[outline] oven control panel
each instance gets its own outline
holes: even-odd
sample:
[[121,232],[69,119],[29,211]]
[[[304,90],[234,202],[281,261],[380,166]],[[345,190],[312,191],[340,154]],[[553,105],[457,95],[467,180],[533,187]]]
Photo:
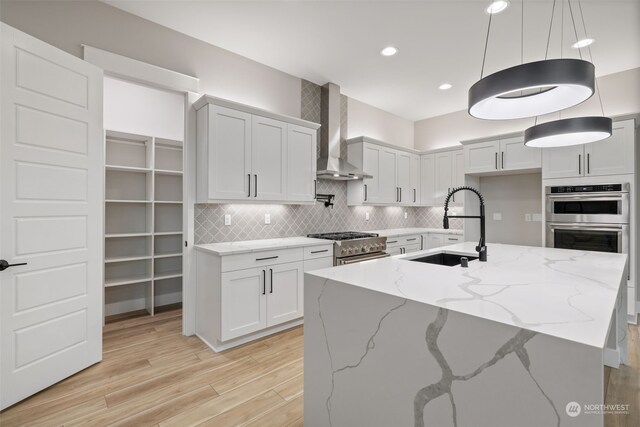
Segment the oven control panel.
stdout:
[[599,185],[592,185],[570,186],[558,186],[548,187],[547,193],[554,194],[579,193],[606,192],[623,192],[623,184],[601,184]]

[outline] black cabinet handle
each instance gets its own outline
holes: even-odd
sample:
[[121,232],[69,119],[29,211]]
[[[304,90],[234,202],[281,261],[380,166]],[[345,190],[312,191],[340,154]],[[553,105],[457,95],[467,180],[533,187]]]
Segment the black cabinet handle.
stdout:
[[263,276],[263,288],[262,295],[266,295],[266,270],[262,270]]
[[452,241],[456,241],[459,239],[455,238],[448,238],[448,240]]
[[504,152],[501,152],[501,168],[504,169]]
[[588,153],[587,156],[587,174],[590,174],[590,153]]
[[400,194],[399,201],[402,202],[402,187],[400,187],[399,190],[400,190]]
[[256,261],[262,261],[267,260],[276,259],[280,256],[270,256],[272,257],[256,258]]
[[317,197],[317,180],[314,180],[314,199],[318,198]]
[[313,254],[319,253],[328,252],[328,249],[324,249],[324,250],[311,251],[310,253]]
[[578,162],[579,172],[578,170],[579,174],[583,173],[581,171],[581,156],[579,153],[578,158]]
[[247,197],[251,197],[251,174],[248,174],[248,193]]
[[257,173],[255,176],[254,174],[254,179],[255,183],[254,188],[254,197],[257,197],[257,190],[258,186],[257,181],[258,183]]
[[270,271],[270,293],[273,293],[273,269],[269,269]]
[[364,184],[364,201],[367,201],[368,197],[368,191],[367,184]]
[[497,171],[498,167],[498,154],[499,153],[495,152],[495,168]]
[[397,241],[387,241],[387,244],[390,244],[397,243]]
[[418,239],[416,238],[410,238],[412,239],[407,239],[407,242],[412,241],[414,241]]
[[27,265],[27,263],[21,263],[9,264],[6,260],[2,259],[1,261],[0,259],[0,271],[4,271],[6,269],[10,267]]
[[415,204],[416,202],[416,190],[414,187],[413,192],[413,196],[414,194],[413,201]]

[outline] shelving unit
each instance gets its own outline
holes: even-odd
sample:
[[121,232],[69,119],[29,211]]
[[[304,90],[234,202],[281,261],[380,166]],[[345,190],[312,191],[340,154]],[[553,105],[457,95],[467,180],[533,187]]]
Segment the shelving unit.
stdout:
[[181,298],[182,278],[183,222],[183,142],[160,138],[107,131],[105,138],[105,302],[105,316],[138,310],[144,308],[153,316],[155,307],[178,302]]

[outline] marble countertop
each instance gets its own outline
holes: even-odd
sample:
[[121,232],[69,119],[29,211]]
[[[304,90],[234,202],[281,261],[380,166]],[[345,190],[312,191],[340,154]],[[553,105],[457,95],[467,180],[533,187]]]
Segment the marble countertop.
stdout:
[[218,255],[226,255],[255,252],[268,250],[292,248],[325,245],[334,243],[330,240],[301,237],[289,237],[285,238],[266,239],[247,241],[226,242],[207,244],[201,244],[195,245],[195,249]]
[[470,261],[468,268],[442,266],[409,261],[414,258],[437,252],[474,255],[476,242],[467,242],[449,246],[332,268],[317,270],[307,274],[323,278],[494,321],[604,349],[619,290],[626,270],[627,255],[619,254],[497,244],[488,244],[488,262]]
[[463,230],[457,229],[424,228],[400,228],[394,229],[373,230],[369,232],[376,233],[383,237],[392,237],[410,235],[418,234],[435,233],[447,234],[456,235],[463,235]]

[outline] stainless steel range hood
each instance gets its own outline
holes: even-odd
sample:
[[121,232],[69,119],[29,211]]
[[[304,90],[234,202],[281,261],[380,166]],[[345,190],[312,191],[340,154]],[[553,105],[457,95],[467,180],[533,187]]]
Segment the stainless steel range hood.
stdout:
[[320,157],[317,161],[317,177],[320,179],[343,180],[368,178],[372,177],[340,157],[340,124],[341,120],[340,101],[340,87],[332,83],[328,83],[322,87],[321,100],[322,125],[320,145]]

